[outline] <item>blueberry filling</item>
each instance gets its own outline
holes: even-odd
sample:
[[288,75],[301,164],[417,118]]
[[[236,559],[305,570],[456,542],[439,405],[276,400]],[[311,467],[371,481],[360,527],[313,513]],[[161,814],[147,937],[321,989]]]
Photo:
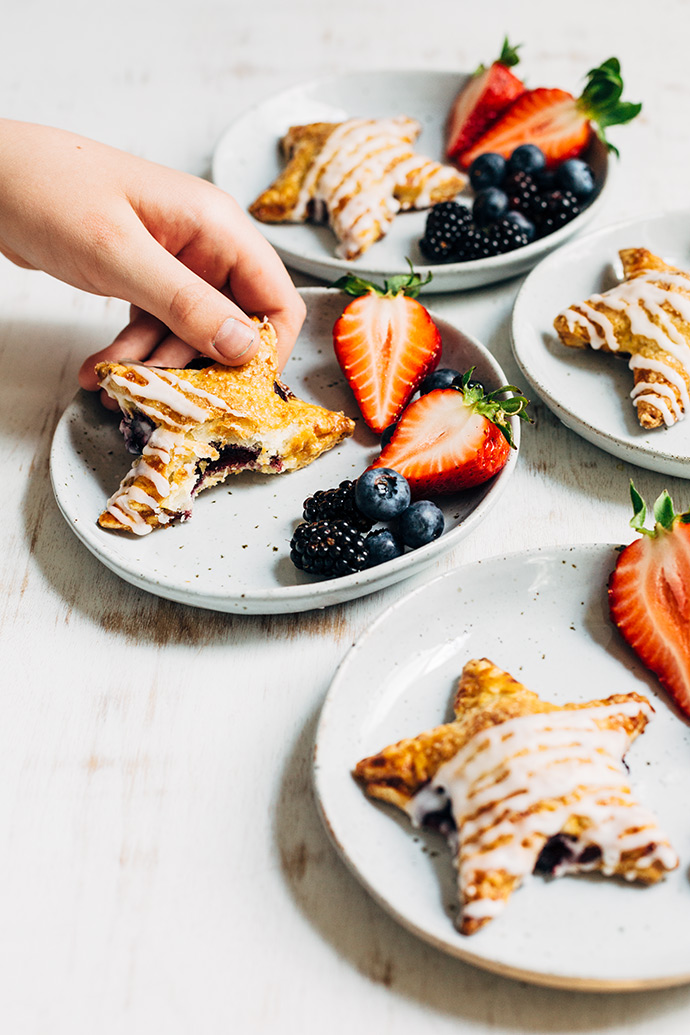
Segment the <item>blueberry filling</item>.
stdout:
[[438,832],[447,838],[449,838],[456,833],[456,825],[452,813],[450,800],[444,796],[444,801],[439,809],[424,813],[423,822],[424,827]]
[[120,430],[123,435],[126,449],[133,454],[140,455],[156,427],[140,410],[132,413],[124,416],[119,426]]
[[307,218],[310,222],[321,223],[327,222],[328,218],[328,213],[326,204],[322,199],[313,198],[308,201],[307,206]]
[[575,865],[583,867],[596,863],[601,855],[601,850],[597,845],[589,844],[581,851],[577,851],[577,838],[564,834],[558,834],[548,840],[541,851],[534,868],[534,872],[546,875],[556,876],[566,868],[570,869]]
[[198,356],[189,361],[185,366],[185,370],[201,370],[213,365],[215,361],[203,356]]
[[282,400],[286,402],[295,397],[290,389],[279,381],[277,379],[274,383],[274,391]]
[[248,447],[231,444],[223,446],[219,449],[219,457],[215,460],[208,461],[203,468],[198,467],[198,477],[193,490],[195,493],[208,478],[223,472],[239,470],[249,466],[255,462],[261,451],[260,446]]

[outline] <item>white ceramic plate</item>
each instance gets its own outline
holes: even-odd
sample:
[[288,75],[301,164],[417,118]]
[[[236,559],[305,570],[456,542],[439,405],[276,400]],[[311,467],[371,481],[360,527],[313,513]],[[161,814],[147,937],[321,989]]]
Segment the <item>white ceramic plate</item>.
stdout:
[[[291,125],[319,121],[341,121],[352,116],[379,117],[403,114],[419,119],[423,128],[417,146],[422,153],[443,161],[444,126],[453,101],[468,76],[457,72],[411,70],[349,73],[297,86],[259,104],[231,125],[219,141],[213,158],[212,175],[215,183],[234,196],[245,209],[273,181],[284,165],[277,143]],[[594,168],[600,193],[581,215],[552,235],[509,254],[471,262],[428,265],[417,246],[426,224],[426,212],[408,212],[397,216],[388,235],[355,261],[340,260],[334,255],[335,239],[329,229],[312,225],[276,225],[255,223],[288,265],[301,271],[331,282],[350,269],[364,277],[378,279],[408,271],[407,256],[421,273],[433,272],[433,280],[427,291],[442,292],[461,290],[509,278],[530,269],[538,260],[569,238],[594,217],[602,205],[610,167],[605,149],[596,138],[585,156]],[[469,189],[461,197],[472,198]]]
[[[606,580],[617,558],[613,545],[593,545],[536,550],[460,567],[416,589],[383,613],[345,657],[329,690],[318,727],[314,768],[317,796],[330,834],[345,860],[375,898],[404,925],[439,948],[489,970],[554,987],[612,990],[673,985],[690,980],[690,925],[678,919],[690,915],[690,831],[686,790],[690,777],[690,728],[657,693],[657,685],[622,641],[607,616]],[[486,656],[548,700],[564,703],[635,690],[647,696],[657,709],[653,721],[627,754],[632,783],[641,801],[653,809],[681,857],[680,867],[660,884],[646,888],[592,875],[549,881],[535,876],[515,892],[502,915],[471,938],[459,935],[451,922],[457,897],[450,853],[441,837],[414,830],[399,810],[368,800],[349,774],[356,763],[386,746],[448,720],[455,681],[467,659]]]
[[629,396],[634,382],[626,362],[609,354],[563,347],[553,328],[553,320],[560,310],[597,292],[615,286],[622,274],[617,252],[624,247],[645,247],[665,259],[684,268],[690,267],[690,209],[647,216],[611,226],[571,243],[543,261],[528,277],[517,295],[511,327],[514,355],[525,377],[563,423],[589,441],[621,459],[658,472],[690,479],[690,419],[683,420],[669,429],[663,428],[647,431],[641,428]]
[[[269,477],[244,473],[204,492],[195,503],[192,520],[139,538],[106,531],[95,523],[108,496],[115,491],[131,462],[118,429],[119,417],[105,412],[95,396],[80,391],[63,415],[56,430],[51,451],[51,478],[58,505],[75,534],[106,566],[132,584],[166,598],[221,611],[249,613],[296,612],[338,603],[370,593],[416,573],[461,542],[500,496],[517,463],[517,449],[512,451],[504,469],[486,484],[442,502],[447,530],[434,542],[370,570],[329,581],[319,581],[296,570],[289,559],[289,543],[296,524],[301,518],[303,500],[318,489],[336,486],[343,479],[357,477],[378,454],[377,440],[360,418],[354,436],[305,469],[283,476]],[[349,299],[339,291],[311,287],[301,292],[307,304],[307,321],[285,371],[285,380],[301,397],[357,417],[357,407],[335,359],[332,346],[332,327]],[[475,375],[491,389],[506,383],[506,376],[487,350],[443,319],[434,317],[443,339],[442,365],[464,370],[475,364]],[[519,445],[519,420],[512,418],[514,441]]]

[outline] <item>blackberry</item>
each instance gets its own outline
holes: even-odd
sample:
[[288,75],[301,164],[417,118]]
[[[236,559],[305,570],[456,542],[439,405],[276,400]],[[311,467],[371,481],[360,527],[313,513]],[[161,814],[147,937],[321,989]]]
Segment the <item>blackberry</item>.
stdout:
[[347,575],[362,570],[369,565],[369,557],[362,533],[346,521],[341,519],[330,521],[305,522],[297,525],[290,544],[290,558],[297,568],[308,573],[328,578]]
[[458,245],[456,256],[458,261],[471,261],[482,258],[487,257],[491,254],[487,249],[487,245],[485,235],[473,224],[472,224]]
[[528,242],[530,242],[535,238],[536,229],[533,223],[521,212],[511,210],[506,214],[505,219],[513,223],[527,236]]
[[338,487],[325,490],[319,490],[305,500],[303,504],[303,521],[308,522],[344,520],[360,531],[368,531],[372,526],[373,522],[360,511],[355,502],[355,483],[349,480],[344,480]]
[[424,235],[420,241],[420,248],[425,257],[432,261],[453,261],[456,257],[456,248],[472,221],[471,212],[467,207],[456,202],[450,201],[440,203],[433,206],[428,215]]
[[577,216],[581,210],[581,205],[575,194],[568,190],[553,190],[544,195],[532,213],[539,235],[543,237],[553,232]]
[[487,241],[492,248],[492,255],[503,254],[528,244],[530,240],[529,234],[521,227],[507,217],[498,220],[485,230]]
[[531,220],[535,206],[539,203],[540,189],[538,184],[534,178],[526,172],[518,171],[506,178],[504,189],[507,195],[510,209],[521,212]]

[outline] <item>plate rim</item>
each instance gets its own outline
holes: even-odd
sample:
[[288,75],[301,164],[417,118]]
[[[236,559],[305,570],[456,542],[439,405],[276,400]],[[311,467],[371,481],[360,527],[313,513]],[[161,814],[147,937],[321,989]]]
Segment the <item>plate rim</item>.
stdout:
[[599,228],[564,244],[558,251],[546,256],[531,270],[518,290],[513,306],[509,327],[512,352],[520,371],[540,397],[565,425],[583,438],[611,455],[654,471],[682,478],[690,478],[690,454],[662,452],[644,443],[637,444],[605,430],[600,430],[584,419],[579,417],[546,386],[533,364],[528,363],[519,345],[518,322],[527,322],[522,312],[528,308],[529,295],[540,276],[567,260],[570,252],[646,223],[660,223],[683,218],[686,223],[690,223],[690,207],[679,207],[672,209],[655,209],[634,217],[623,219]]
[[[52,437],[49,464],[51,484],[58,508],[77,538],[106,567],[125,581],[155,595],[192,606],[228,613],[247,614],[293,614],[319,609],[359,598],[419,574],[458,545],[486,515],[504,492],[519,460],[521,428],[518,417],[510,417],[516,449],[511,450],[505,466],[496,476],[485,495],[464,521],[433,542],[376,567],[338,578],[235,594],[208,593],[197,586],[178,588],[173,584],[144,576],[124,565],[106,549],[102,549],[95,521],[93,529],[66,505],[57,474],[60,462],[58,439],[63,430],[63,422],[74,406],[92,394],[79,389],[61,414]],[[430,309],[430,314],[441,330],[445,327],[464,338],[481,356],[501,383],[507,383],[506,375],[493,353],[475,337],[463,330],[455,323]],[[334,297],[339,290],[323,286],[311,286],[297,289],[307,302]]]
[[375,888],[358,868],[338,833],[332,810],[325,804],[330,795],[324,774],[328,767],[321,764],[322,747],[332,711],[339,706],[338,697],[345,693],[340,684],[346,684],[348,667],[358,651],[375,637],[381,626],[394,619],[395,613],[422,595],[432,594],[436,586],[447,580],[461,580],[465,571],[476,571],[477,566],[498,568],[508,561],[528,561],[538,556],[552,556],[559,561],[575,552],[595,558],[620,548],[619,543],[601,541],[530,547],[484,557],[479,561],[459,565],[412,589],[383,610],[350,647],[340,662],[329,685],[319,715],[313,740],[311,771],[311,780],[317,810],[329,838],[341,860],[373,899],[405,929],[446,954],[489,972],[538,986],[564,990],[606,993],[672,988],[690,983],[690,969],[673,974],[651,978],[614,978],[602,979],[552,974],[522,968],[480,955],[460,943],[445,941],[404,915]]
[[[414,263],[414,270],[424,275],[431,272],[436,282],[432,288],[421,288],[424,293],[466,290],[518,276],[535,265],[535,255],[545,256],[578,233],[597,215],[608,200],[614,168],[606,149],[594,136],[590,145],[600,151],[605,163],[604,177],[598,194],[580,215],[549,235],[512,252],[462,263]],[[294,84],[267,96],[234,118],[224,129],[215,144],[211,162],[211,179],[216,186],[226,191],[220,168],[233,133],[264,108],[282,99],[320,90],[345,81],[357,81],[369,76],[382,81],[396,77],[457,81],[470,80],[472,73],[448,69],[391,69],[377,68],[354,70],[317,77]],[[406,272],[405,259],[394,269],[381,265],[367,265],[366,255],[371,259],[370,250],[358,260],[346,260],[302,249],[297,251],[272,240],[272,245],[286,264],[302,272],[319,277],[336,277],[353,270],[361,275],[387,277]],[[466,273],[467,284],[463,286],[448,286],[453,280]],[[246,213],[258,230],[266,235],[266,225]],[[487,279],[482,275],[487,272],[497,274]],[[445,161],[445,155],[440,155],[437,160]],[[319,266],[323,272],[313,272]]]

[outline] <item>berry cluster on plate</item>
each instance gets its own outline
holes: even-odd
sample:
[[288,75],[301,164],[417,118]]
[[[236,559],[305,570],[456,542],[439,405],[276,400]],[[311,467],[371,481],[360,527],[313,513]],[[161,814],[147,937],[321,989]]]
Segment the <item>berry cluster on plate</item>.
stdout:
[[467,371],[438,367],[442,346],[440,333],[427,310],[415,299],[423,282],[413,273],[392,278],[382,288],[349,274],[335,284],[353,298],[334,325],[334,351],[367,425],[380,439],[379,454],[355,482],[343,481],[338,488],[319,491],[304,501],[302,519],[290,543],[290,556],[297,568],[321,577],[348,575],[401,556],[407,548],[415,549],[435,541],[444,531],[444,514],[431,498],[477,486],[497,474],[506,463],[513,443],[510,416],[531,420],[524,411],[528,401],[521,395],[503,396],[518,389],[509,385],[489,391]]
[[595,196],[596,188],[594,172],[586,162],[578,158],[567,159],[554,169],[548,169],[544,152],[534,144],[524,144],[517,147],[507,160],[500,154],[492,152],[483,153],[474,160],[469,170],[470,183],[475,191],[472,207],[455,201],[438,204],[429,213],[420,249],[429,262],[460,262],[486,258],[506,253],[550,234],[577,216]]
[[608,127],[635,119],[642,105],[622,101],[623,82],[618,59],[612,57],[587,73],[585,87],[579,98],[561,88],[527,88],[512,70],[519,63],[518,48],[510,45],[506,37],[499,57],[487,67],[481,64],[457,95],[447,122],[446,157],[468,172],[475,197],[471,207],[450,201],[433,207],[419,248],[429,262],[459,262],[501,255],[548,235],[577,216],[594,197],[598,186],[591,168],[582,160],[594,134],[615,153],[604,132]]
[[443,533],[445,522],[441,509],[429,499],[412,502],[410,486],[406,478],[393,469],[379,468],[366,470],[355,482],[346,479],[336,488],[318,491],[303,502],[303,520],[296,528],[290,544],[290,557],[296,567],[308,573],[328,578],[346,575],[369,568],[402,555],[407,547],[414,549],[432,542]]

